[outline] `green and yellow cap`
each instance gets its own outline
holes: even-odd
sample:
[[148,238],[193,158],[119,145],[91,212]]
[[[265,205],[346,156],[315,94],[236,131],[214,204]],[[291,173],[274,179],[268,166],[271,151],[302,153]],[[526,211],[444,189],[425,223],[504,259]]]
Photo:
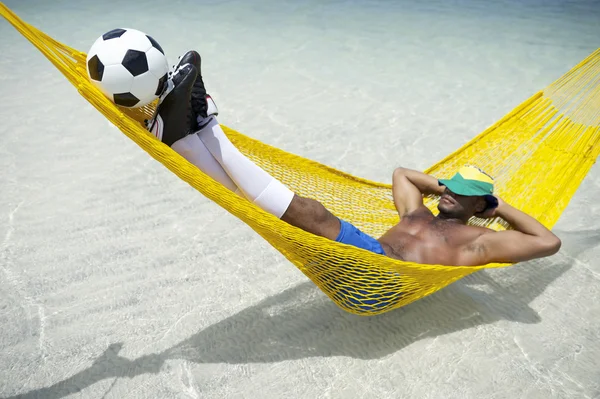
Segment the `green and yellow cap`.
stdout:
[[456,194],[466,196],[481,196],[485,197],[490,206],[497,206],[497,199],[492,195],[494,190],[494,182],[493,178],[475,166],[465,165],[450,179],[440,179],[438,184],[445,186],[451,191]]

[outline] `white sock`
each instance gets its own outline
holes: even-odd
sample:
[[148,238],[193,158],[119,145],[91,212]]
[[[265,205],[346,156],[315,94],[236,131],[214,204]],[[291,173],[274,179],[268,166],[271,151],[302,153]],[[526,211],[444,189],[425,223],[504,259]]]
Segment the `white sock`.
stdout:
[[243,196],[241,191],[227,174],[223,168],[215,159],[202,142],[197,134],[191,134],[173,143],[174,144],[170,147],[188,161],[196,166],[205,173],[232,191]]
[[246,157],[231,143],[214,117],[202,130],[196,133],[206,147],[248,199],[263,209],[279,218],[284,214],[293,199],[294,193],[284,185]]

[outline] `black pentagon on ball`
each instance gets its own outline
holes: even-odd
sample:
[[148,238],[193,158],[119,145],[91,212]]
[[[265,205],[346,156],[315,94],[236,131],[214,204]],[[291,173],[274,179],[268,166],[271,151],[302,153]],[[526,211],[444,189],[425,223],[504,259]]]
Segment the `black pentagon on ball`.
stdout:
[[132,107],[136,105],[140,100],[132,94],[128,92],[129,93],[118,93],[113,95],[113,100],[115,104],[127,107]]
[[103,74],[104,70],[104,66],[97,55],[93,55],[88,62],[88,69],[91,79],[92,79],[96,81],[101,81],[102,79]]
[[148,35],[146,35],[149,40],[154,48],[158,49],[163,55],[165,54],[163,50],[156,40],[150,36]]
[[155,94],[156,96],[160,96],[164,90],[166,81],[167,81],[168,75],[168,73],[164,74],[159,80]]
[[147,59],[145,52],[130,49],[126,53],[122,61],[122,65],[134,76],[141,75],[149,70]]
[[114,29],[102,35],[103,40],[107,40],[117,38],[123,35],[126,31],[125,29],[117,28],[119,29]]

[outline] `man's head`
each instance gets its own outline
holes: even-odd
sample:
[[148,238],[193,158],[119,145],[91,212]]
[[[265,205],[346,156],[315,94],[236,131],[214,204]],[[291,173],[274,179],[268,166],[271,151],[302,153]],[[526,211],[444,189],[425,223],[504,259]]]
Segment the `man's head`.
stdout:
[[466,221],[475,214],[482,212],[488,208],[497,206],[497,201],[493,194],[494,186],[494,182],[492,178],[478,168],[473,166],[464,166],[450,179],[440,179],[439,184],[447,189],[441,197],[438,207],[441,217],[459,219]]

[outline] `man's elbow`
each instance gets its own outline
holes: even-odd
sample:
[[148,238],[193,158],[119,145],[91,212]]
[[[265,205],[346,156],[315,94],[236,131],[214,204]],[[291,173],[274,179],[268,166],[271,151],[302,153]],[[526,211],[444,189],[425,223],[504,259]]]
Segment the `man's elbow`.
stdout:
[[393,179],[397,179],[398,178],[406,175],[406,173],[407,169],[402,167],[398,167],[394,169],[393,174]]
[[393,172],[392,179],[394,185],[401,185],[411,181],[408,178],[408,169],[401,167],[396,167]]
[[543,251],[547,257],[555,254],[560,250],[562,243],[560,239],[556,235],[552,234],[548,237],[543,239],[542,245],[543,249]]

